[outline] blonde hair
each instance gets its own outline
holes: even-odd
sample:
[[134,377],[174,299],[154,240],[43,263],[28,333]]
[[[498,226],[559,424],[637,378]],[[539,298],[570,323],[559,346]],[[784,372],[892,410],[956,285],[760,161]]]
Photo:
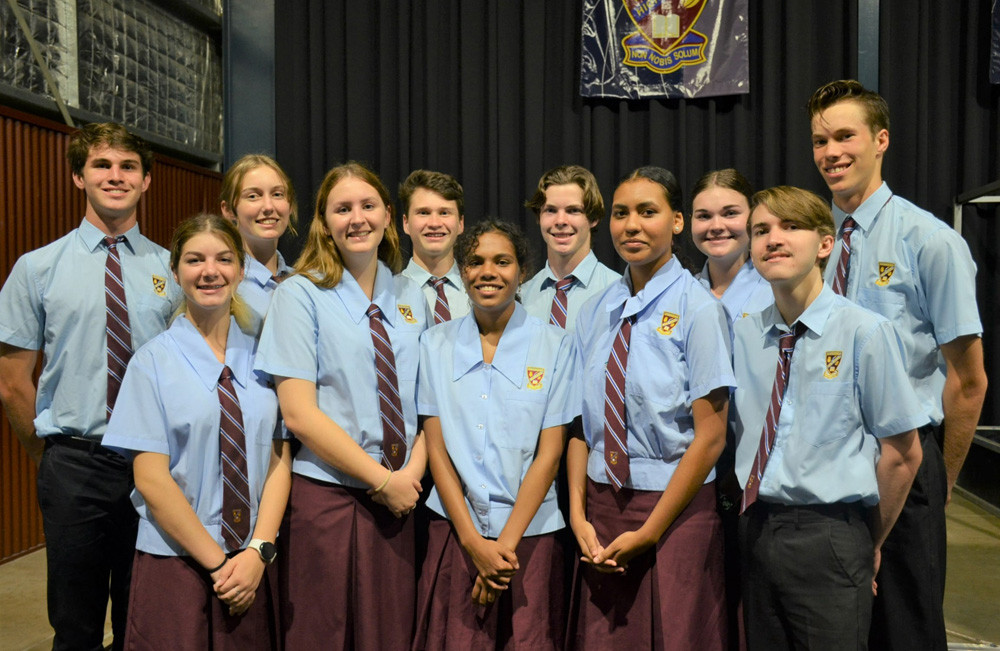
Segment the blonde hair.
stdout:
[[244,179],[249,172],[260,167],[268,167],[274,170],[285,187],[285,192],[290,208],[290,214],[288,228],[292,235],[298,235],[296,230],[298,210],[296,196],[290,178],[280,165],[272,157],[262,154],[247,154],[234,163],[228,170],[223,178],[220,196],[220,203],[225,203],[228,210],[235,215],[241,192]]
[[[245,267],[246,254],[242,244],[241,235],[232,222],[220,216],[207,213],[200,213],[182,222],[173,233],[170,246],[170,268],[176,275],[184,245],[197,234],[209,233],[219,238],[236,256],[241,275]],[[238,292],[234,291],[230,303],[230,312],[243,332],[252,332],[252,318],[251,311]],[[185,296],[170,320],[187,311],[187,301]]]
[[347,178],[357,178],[372,186],[377,192],[389,216],[388,223],[377,251],[378,259],[384,262],[394,274],[400,272],[402,265],[399,237],[392,215],[391,198],[385,186],[376,174],[358,162],[352,161],[332,168],[325,176],[317,193],[316,207],[303,250],[294,268],[296,273],[304,275],[317,286],[328,289],[335,287],[342,278],[344,266],[343,259],[325,225],[325,213],[328,197],[338,183]]

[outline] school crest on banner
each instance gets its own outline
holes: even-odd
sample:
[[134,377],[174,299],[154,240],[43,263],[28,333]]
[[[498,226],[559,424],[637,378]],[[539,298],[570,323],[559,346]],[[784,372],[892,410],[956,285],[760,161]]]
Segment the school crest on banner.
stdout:
[[748,31],[747,26],[748,0],[584,0],[582,30],[581,95],[591,97],[643,98],[648,97],[697,97],[749,93]]

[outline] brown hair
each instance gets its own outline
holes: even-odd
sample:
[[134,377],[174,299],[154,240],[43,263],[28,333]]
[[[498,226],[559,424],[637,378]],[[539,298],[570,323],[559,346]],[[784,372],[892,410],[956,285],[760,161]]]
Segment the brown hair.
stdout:
[[823,85],[814,92],[807,105],[810,120],[833,105],[843,101],[853,101],[858,103],[865,113],[866,121],[873,135],[884,129],[889,131],[889,110],[888,105],[884,98],[876,92],[866,89],[862,84],[855,80],[837,80]]
[[[216,236],[235,254],[241,274],[245,268],[246,256],[240,233],[232,222],[218,215],[206,213],[200,213],[182,222],[177,227],[172,236],[170,246],[170,268],[176,275],[184,245],[197,234],[208,233]],[[230,312],[235,318],[240,328],[246,332],[251,332],[252,320],[250,310],[238,292],[233,291],[230,305]],[[174,317],[187,311],[186,297],[175,311]]]
[[153,154],[147,143],[141,138],[131,133],[121,124],[110,122],[104,123],[93,123],[85,125],[71,137],[67,152],[67,157],[72,173],[78,176],[82,176],[84,167],[92,149],[96,147],[105,146],[138,154],[144,176],[150,174],[153,164]]
[[460,183],[452,176],[445,173],[421,169],[412,171],[400,186],[399,191],[399,201],[404,215],[409,212],[412,194],[420,187],[434,192],[447,200],[456,202],[459,217],[464,216],[464,192]]
[[604,201],[595,177],[591,172],[582,166],[574,165],[564,165],[549,170],[542,176],[534,193],[525,203],[525,207],[531,209],[537,217],[546,203],[546,191],[548,187],[554,185],[575,184],[583,190],[583,208],[589,223],[593,224],[590,231],[594,232],[604,215],[605,209]]
[[317,286],[328,289],[335,287],[341,280],[344,267],[341,255],[325,226],[325,211],[329,194],[338,183],[346,178],[357,178],[374,187],[390,216],[382,240],[379,244],[377,255],[394,273],[398,273],[402,265],[398,231],[391,217],[392,211],[391,199],[385,186],[376,174],[360,163],[350,161],[333,168],[326,174],[317,193],[316,206],[303,251],[295,265],[296,272],[305,275]]
[[[790,222],[803,229],[816,231],[820,236],[834,235],[836,229],[829,203],[814,193],[804,189],[788,186],[778,186],[756,192],[752,198],[751,211],[746,224],[752,240],[753,234],[751,226],[754,210],[762,206],[780,220]],[[828,258],[818,260],[821,270],[825,269]]]
[[718,187],[735,191],[743,195],[746,199],[749,207],[754,192],[749,182],[740,172],[733,168],[727,168],[708,172],[698,179],[691,193],[692,203],[698,194],[712,187]]
[[254,169],[265,166],[274,170],[285,187],[285,193],[291,209],[288,228],[293,236],[297,234],[296,229],[298,208],[295,193],[290,178],[280,165],[272,157],[262,154],[247,154],[242,157],[230,167],[223,178],[220,196],[220,203],[224,202],[227,209],[235,215],[245,176]]

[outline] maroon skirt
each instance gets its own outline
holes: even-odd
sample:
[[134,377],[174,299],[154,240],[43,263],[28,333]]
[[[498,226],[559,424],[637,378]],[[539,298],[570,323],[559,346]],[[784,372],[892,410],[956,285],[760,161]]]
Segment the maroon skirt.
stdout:
[[302,649],[345,649],[350,648],[407,649],[412,641],[416,593],[413,516],[396,519],[385,506],[374,503],[365,490],[344,487],[293,474],[288,510],[287,534],[282,531],[282,593],[281,616],[285,647],[291,651]]
[[124,647],[131,650],[168,649],[199,651],[208,649],[241,651],[275,649],[278,643],[278,629],[274,602],[275,586],[273,566],[266,568],[256,592],[255,601],[242,616],[230,616],[227,605],[215,595],[209,573],[189,557],[159,556],[137,551],[133,563],[128,618]]
[[[631,559],[626,574],[603,574],[580,561],[575,572],[567,647],[579,649],[654,649],[711,651],[726,649],[727,633],[722,528],[715,506],[715,485],[711,482],[702,487],[691,502],[671,525],[655,547]],[[598,484],[588,479],[587,494],[587,514],[600,542],[606,545],[623,532],[637,529],[644,523],[663,492],[622,489],[616,495],[608,484]]]
[[471,593],[478,573],[475,565],[463,549],[449,520],[437,518],[430,521],[427,554],[418,588],[418,620],[413,649],[556,649],[561,648],[565,626],[563,550],[555,534],[523,537],[516,551],[520,568],[508,587],[494,603],[484,607],[472,602]]

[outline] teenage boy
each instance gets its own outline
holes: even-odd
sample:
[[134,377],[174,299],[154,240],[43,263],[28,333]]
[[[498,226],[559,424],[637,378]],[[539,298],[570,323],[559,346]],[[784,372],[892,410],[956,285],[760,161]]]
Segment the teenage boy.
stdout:
[[[86,195],[86,212],[79,227],[56,241],[20,257],[0,292],[0,396],[12,427],[31,458],[38,463],[38,494],[46,540],[49,620],[55,631],[53,649],[102,649],[107,604],[110,596],[115,650],[123,647],[131,566],[138,520],[130,500],[133,483],[130,462],[100,445],[130,354],[165,328],[178,292],[170,273],[168,252],[139,234],[137,205],[150,183],[152,153],[146,144],[119,124],[89,124],[72,137],[67,154],[74,184]],[[31,377],[41,350],[44,362],[37,388]]]
[[736,474],[744,489],[740,521],[744,613],[748,650],[866,648],[879,551],[898,514],[922,457],[915,429],[927,420],[907,377],[892,323],[836,294],[823,281],[823,269],[834,246],[834,226],[830,209],[820,197],[804,190],[783,186],[756,193],[748,225],[753,265],[772,286],[775,304],[734,324]]
[[841,79],[817,89],[809,103],[814,161],[833,196],[833,213],[840,230],[826,279],[837,293],[892,320],[903,346],[905,363],[910,382],[929,414],[930,423],[918,430],[925,457],[899,521],[885,545],[873,615],[871,647],[881,649],[947,648],[943,610],[946,552],[945,508],[977,427],[987,385],[983,362],[982,329],[975,296],[975,267],[966,242],[945,223],[897,195],[882,181],[882,161],[889,144],[889,111],[884,99],[855,81]]
[[604,214],[604,203],[596,179],[588,169],[574,165],[565,165],[550,170],[543,175],[533,196],[524,204],[536,214],[547,252],[546,267],[521,286],[521,302],[529,314],[569,330],[574,330],[575,319],[582,304],[620,278],[618,274],[599,262],[591,250],[591,238]]
[[457,237],[464,231],[464,197],[463,188],[454,177],[444,173],[425,170],[414,170],[399,188],[399,200],[402,207],[403,230],[411,238],[412,258],[402,273],[422,287],[429,306],[433,312],[436,324],[466,315],[470,309],[461,276],[454,257],[454,247]]

